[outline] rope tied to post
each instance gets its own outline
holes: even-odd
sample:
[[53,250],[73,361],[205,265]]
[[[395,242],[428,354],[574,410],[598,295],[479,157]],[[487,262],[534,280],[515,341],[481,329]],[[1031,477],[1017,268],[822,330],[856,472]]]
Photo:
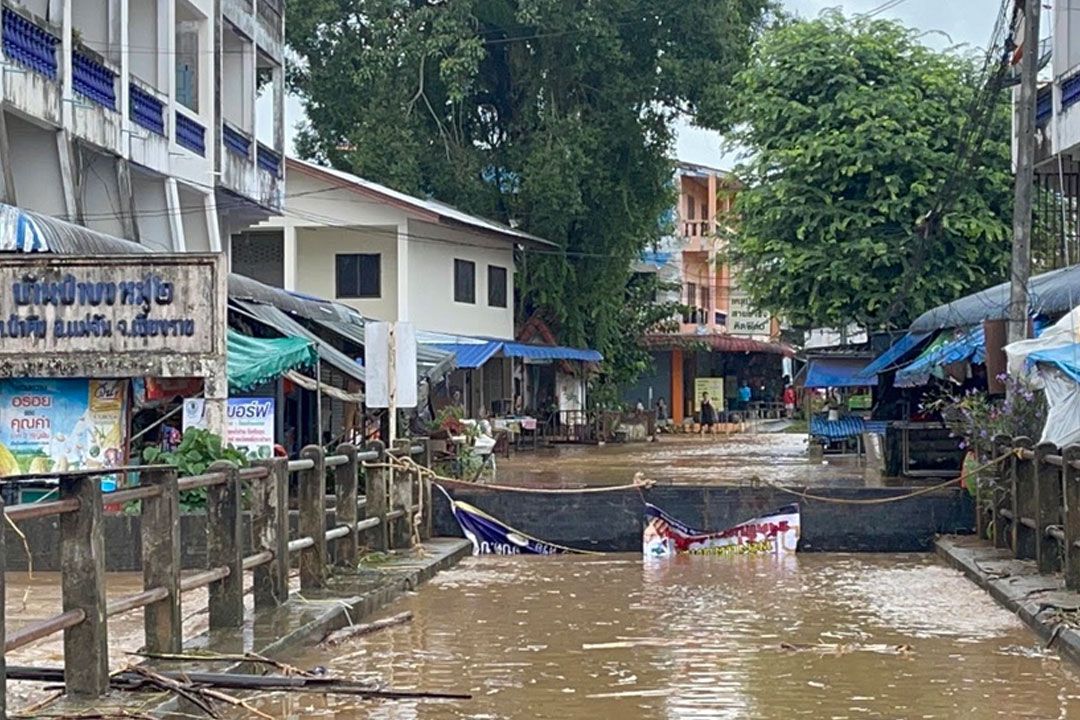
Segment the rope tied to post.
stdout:
[[941,490],[956,485],[964,480],[965,475],[977,475],[985,470],[998,465],[1011,458],[1021,458],[1022,448],[1014,448],[956,478],[937,484],[917,489],[905,494],[878,498],[837,498],[813,494],[806,491],[783,486],[772,481],[764,480],[765,484],[774,489],[803,499],[832,504],[862,506],[886,504],[914,498]]

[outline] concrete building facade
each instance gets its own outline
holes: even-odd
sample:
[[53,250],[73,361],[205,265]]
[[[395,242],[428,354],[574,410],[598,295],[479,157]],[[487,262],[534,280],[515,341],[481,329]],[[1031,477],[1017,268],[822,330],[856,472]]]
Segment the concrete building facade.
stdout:
[[221,250],[228,234],[280,211],[283,202],[284,0],[0,0],[2,39],[0,46],[0,201],[70,221],[165,252]]

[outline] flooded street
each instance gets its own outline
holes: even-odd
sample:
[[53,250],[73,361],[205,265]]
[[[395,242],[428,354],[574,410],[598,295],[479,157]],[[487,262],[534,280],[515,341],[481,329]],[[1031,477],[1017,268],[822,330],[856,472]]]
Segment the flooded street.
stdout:
[[393,607],[415,613],[413,622],[334,648],[291,658],[300,667],[326,666],[333,672],[394,687],[473,693],[473,700],[363,704],[313,697],[263,698],[259,707],[274,717],[354,719],[485,720],[500,718],[618,719],[749,718],[1062,718],[1080,715],[1080,692],[1075,671],[1052,653],[1044,653],[1037,638],[972,584],[931,556],[806,555],[778,559],[686,557],[645,565],[639,556],[472,558]]
[[852,486],[877,485],[881,482],[852,456],[830,456],[823,460],[810,460],[806,435],[790,433],[757,433],[724,436],[664,435],[655,443],[610,444],[605,446],[562,445],[549,449],[517,453],[511,459],[497,458],[497,483],[502,484],[547,487],[573,487],[629,483],[637,472],[660,484],[735,485],[747,484],[757,478],[781,484],[816,486]]

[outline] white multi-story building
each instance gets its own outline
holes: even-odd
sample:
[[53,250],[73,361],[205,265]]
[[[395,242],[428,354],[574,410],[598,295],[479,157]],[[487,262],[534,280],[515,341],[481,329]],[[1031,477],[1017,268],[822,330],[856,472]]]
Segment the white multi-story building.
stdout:
[[136,241],[160,251],[223,251],[222,237],[281,211],[283,199],[284,97],[283,51],[284,45],[283,0],[0,0],[2,39],[0,46],[0,202],[77,222],[95,230]]

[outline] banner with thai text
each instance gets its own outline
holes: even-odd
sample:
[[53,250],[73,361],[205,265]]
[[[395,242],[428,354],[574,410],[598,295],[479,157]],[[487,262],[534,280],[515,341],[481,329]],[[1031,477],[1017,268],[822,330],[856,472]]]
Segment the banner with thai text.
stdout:
[[722,531],[708,532],[691,528],[654,505],[645,503],[645,527],[643,535],[643,553],[648,558],[665,558],[680,554],[693,554],[727,556],[749,554],[773,554],[778,555],[796,551],[800,535],[800,513],[797,505],[786,506],[771,513],[744,522]]
[[0,381],[0,476],[118,467],[125,464],[126,414],[126,396],[128,384],[126,380],[49,379],[7,379]]
[[[273,449],[275,442],[275,402],[273,398],[229,398],[227,406],[227,442],[246,454],[251,460],[268,459],[273,456]],[[182,426],[185,431],[191,427],[206,429],[205,400],[198,398],[184,400]]]

